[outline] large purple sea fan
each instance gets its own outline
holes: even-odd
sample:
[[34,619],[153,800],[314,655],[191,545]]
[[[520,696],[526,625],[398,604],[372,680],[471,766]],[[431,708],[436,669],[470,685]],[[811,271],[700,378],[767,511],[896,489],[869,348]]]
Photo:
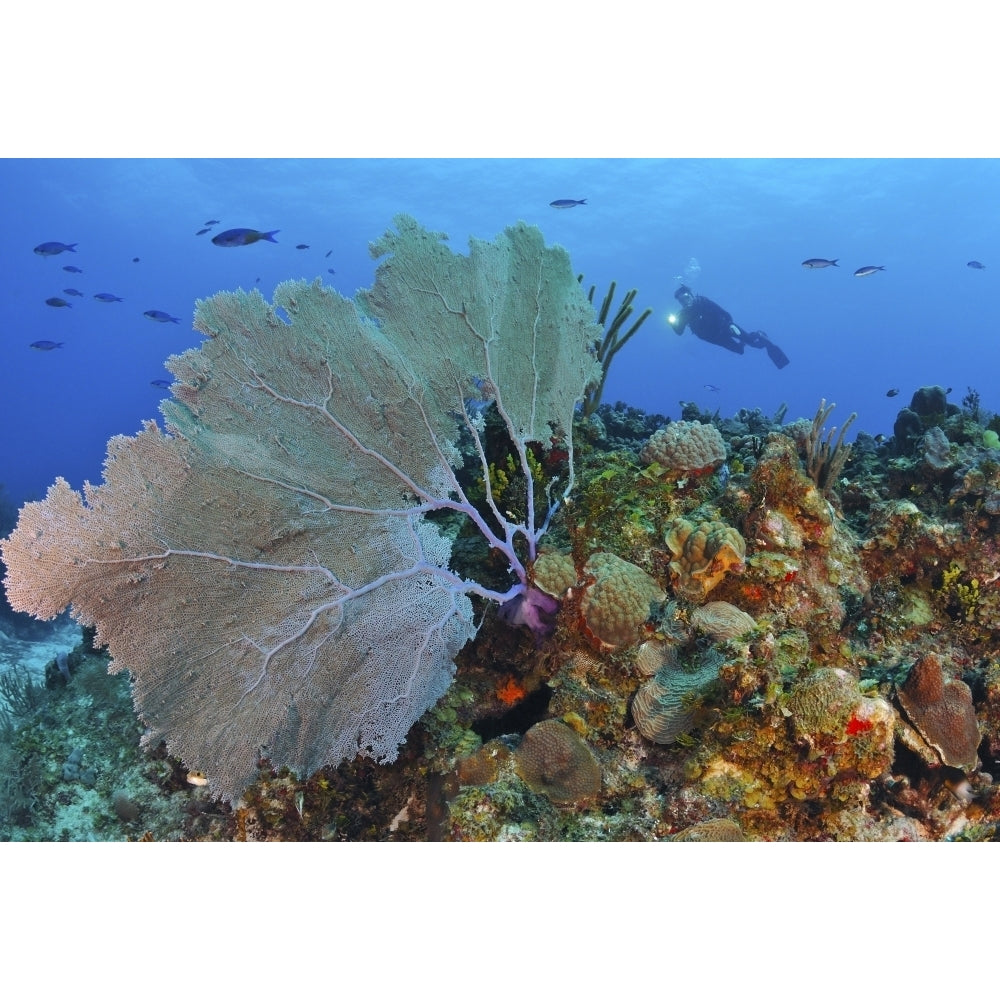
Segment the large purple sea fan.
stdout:
[[[256,292],[221,293],[197,304],[195,324],[208,338],[200,348],[169,359],[174,398],[162,404],[167,434],[150,421],[138,435],[110,440],[103,486],[85,485],[83,496],[58,479],[43,501],[24,506],[16,530],[2,544],[11,606],[49,619],[70,604],[79,622],[96,625],[112,656],[112,669],[130,671],[136,707],[149,728],[147,742],[165,739],[171,752],[208,775],[213,793],[234,801],[253,778],[261,755],[303,774],[359,754],[390,761],[415,720],[448,689],[457,652],[475,633],[469,594],[509,602],[527,591],[527,570],[554,506],[572,490],[572,476],[549,487],[550,508],[536,512],[527,443],[562,439],[571,454],[573,408],[600,371],[588,349],[601,333],[563,249],[545,246],[539,230],[518,223],[490,243],[472,240],[469,256],[455,255],[412,219],[402,216],[371,252],[382,258],[373,288],[349,300],[318,283],[288,282],[277,288],[272,307]],[[450,541],[424,515],[442,508],[467,516],[511,565],[510,588],[495,592],[450,570]],[[491,496],[482,422],[470,399],[491,401],[504,425],[527,481],[524,522],[512,522]],[[485,517],[468,500],[455,474],[463,434],[478,457],[489,514]],[[292,320],[286,325],[274,312],[280,305]]]

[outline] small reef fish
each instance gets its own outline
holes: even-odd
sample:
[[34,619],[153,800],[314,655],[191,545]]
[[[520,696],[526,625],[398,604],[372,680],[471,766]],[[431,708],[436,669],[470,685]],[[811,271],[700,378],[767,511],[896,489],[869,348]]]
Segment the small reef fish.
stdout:
[[167,388],[171,386],[172,382],[166,379],[159,378],[157,379],[151,380],[150,385],[160,388]]
[[97,293],[93,296],[96,300],[109,303],[112,302],[121,302],[123,299],[110,293],[105,293]]
[[818,269],[833,266],[838,266],[838,259],[810,258],[802,262],[802,266],[809,269]]
[[43,256],[51,256],[59,254],[65,251],[76,252],[75,248],[78,244],[66,244],[56,241],[51,241],[40,244],[34,248],[34,253]]
[[212,226],[219,224],[220,220],[216,220],[212,219],[202,224],[207,227]]
[[886,396],[890,398],[894,397],[894,396],[898,395],[900,390],[897,388],[892,388],[886,392]]
[[55,342],[48,340],[39,340],[31,343],[29,346],[34,349],[41,351],[49,351],[54,349],[63,347],[63,342]]
[[179,324],[180,320],[161,310],[147,310],[142,314],[146,317],[154,321],[162,323],[170,322]]
[[192,785],[199,786],[204,786],[208,784],[207,776],[202,771],[190,770],[186,777],[187,782]]
[[71,307],[70,303],[63,299],[58,297],[50,297],[45,300],[46,304],[52,307]]
[[986,266],[980,262],[975,260],[967,262],[967,267],[980,270],[986,269]]
[[332,275],[336,273],[335,269],[331,268],[329,268],[328,271],[328,273]]
[[65,295],[75,296],[81,297],[85,294],[73,288],[67,288],[62,290]]
[[208,226],[207,228],[203,228],[199,230],[195,233],[196,236],[200,236],[212,230]]
[[854,273],[854,276],[858,277],[871,275],[879,271],[883,271],[886,269],[882,266],[877,266],[869,265],[858,268]]
[[325,255],[325,257],[328,258],[332,253],[333,252],[331,248]]
[[66,271],[71,273],[82,274],[84,270],[74,265],[66,265],[62,269]]
[[310,249],[309,245],[305,244],[298,244],[295,248],[299,250]]
[[710,391],[716,392],[720,391],[720,387],[712,384],[707,383],[704,384],[704,388]]
[[274,243],[278,242],[273,237],[279,230],[264,232],[246,228],[237,228],[224,231],[214,237],[211,242],[215,245],[222,247],[233,247],[249,245],[261,240],[265,240]]
[[139,257],[135,257],[131,259],[133,263],[137,263],[140,262],[140,258]]
[[550,207],[558,209],[566,209],[587,204],[587,199],[578,200],[568,199],[558,199],[550,202]]

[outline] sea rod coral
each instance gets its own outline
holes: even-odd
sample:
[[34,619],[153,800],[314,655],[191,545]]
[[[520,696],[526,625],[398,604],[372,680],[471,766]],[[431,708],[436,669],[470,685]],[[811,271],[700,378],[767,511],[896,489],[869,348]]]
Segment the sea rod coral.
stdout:
[[[166,433],[150,420],[136,437],[117,436],[109,442],[102,486],[85,485],[83,497],[58,478],[45,500],[25,505],[14,533],[2,543],[8,598],[16,609],[49,619],[70,605],[80,623],[97,625],[97,641],[110,647],[112,670],[131,672],[135,705],[147,726],[146,744],[163,740],[188,766],[207,772],[213,794],[235,801],[255,775],[259,757],[303,774],[357,755],[392,761],[415,720],[439,699],[452,681],[454,655],[476,632],[470,594],[517,608],[510,618],[536,625],[555,600],[530,588],[528,568],[552,513],[573,487],[572,419],[575,406],[601,371],[588,349],[601,334],[563,248],[545,246],[540,231],[519,222],[491,242],[472,240],[468,257],[452,253],[436,235],[402,214],[370,251],[381,260],[373,287],[348,300],[320,283],[286,282],[275,290],[273,307],[256,291],[218,294],[197,304],[195,325],[207,338],[202,347],[169,359],[174,398],[162,404]],[[492,590],[449,569],[451,543],[439,521],[442,516],[469,520],[510,566],[510,588]],[[494,406],[527,483],[523,519],[515,521],[491,494],[482,408]],[[563,480],[546,484],[547,510],[537,510],[528,442],[547,446],[555,439],[569,456]],[[487,491],[479,508],[470,502],[459,481],[463,445]]]

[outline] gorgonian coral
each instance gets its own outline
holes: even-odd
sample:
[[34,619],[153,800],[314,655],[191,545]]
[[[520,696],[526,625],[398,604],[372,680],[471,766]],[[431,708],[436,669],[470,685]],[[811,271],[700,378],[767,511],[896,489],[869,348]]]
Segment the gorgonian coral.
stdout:
[[[473,240],[469,256],[456,255],[408,216],[398,216],[396,227],[370,248],[380,262],[374,286],[351,300],[317,283],[283,283],[269,305],[258,292],[220,293],[197,306],[195,325],[207,337],[201,348],[170,359],[173,399],[162,404],[166,433],[150,421],[138,435],[109,441],[104,484],[77,494],[60,478],[42,502],[27,504],[3,550],[11,605],[49,619],[70,604],[79,622],[97,626],[97,641],[110,647],[113,670],[132,673],[134,700],[148,727],[146,743],[165,742],[189,766],[207,773],[213,793],[234,800],[254,777],[260,756],[304,774],[359,754],[390,761],[415,720],[441,696],[452,681],[454,655],[476,632],[469,595],[518,604],[515,616],[541,629],[555,602],[533,598],[527,570],[554,509],[573,487],[572,419],[585,387],[600,376],[589,350],[601,332],[564,250],[545,246],[538,229],[518,223],[491,243]],[[450,569],[450,538],[426,515],[441,511],[467,519],[511,568],[510,587],[495,591]],[[493,406],[526,483],[519,519],[491,494],[482,412]],[[543,490],[548,509],[538,509],[529,443],[547,448],[555,438],[566,453],[567,476]],[[486,487],[484,504],[471,504],[457,476],[464,445]]]

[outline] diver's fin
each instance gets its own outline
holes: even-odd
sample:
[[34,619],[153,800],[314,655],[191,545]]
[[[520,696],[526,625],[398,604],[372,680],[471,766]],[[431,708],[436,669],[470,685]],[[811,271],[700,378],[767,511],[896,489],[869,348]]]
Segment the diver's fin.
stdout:
[[781,369],[788,365],[790,360],[782,350],[774,344],[770,342],[766,344],[766,351],[771,361],[777,368]]

